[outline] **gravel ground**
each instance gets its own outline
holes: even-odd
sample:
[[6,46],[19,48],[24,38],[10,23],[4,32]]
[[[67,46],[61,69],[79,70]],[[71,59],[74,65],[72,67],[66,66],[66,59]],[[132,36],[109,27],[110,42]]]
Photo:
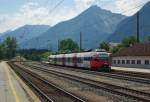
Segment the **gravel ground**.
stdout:
[[67,79],[61,78],[57,76],[49,74],[44,72],[38,71],[34,69],[31,70],[33,71],[44,77],[49,80],[53,83],[72,93],[76,94],[76,95],[81,97],[89,101],[90,102],[136,102],[136,101],[116,95],[110,93],[102,90],[93,88],[87,85],[72,81]]
[[[49,67],[52,71],[53,70],[68,73],[66,74],[78,75],[76,76],[80,75],[82,77],[88,78],[94,80],[103,82],[110,83],[116,85],[118,85],[133,89],[140,90],[147,92],[150,92],[150,85],[146,84],[144,84],[136,82],[129,81],[118,79],[107,77],[102,76],[98,75],[94,75],[81,72],[77,72],[69,70],[69,68],[67,69],[61,69],[57,68]],[[46,66],[45,67],[46,69]]]

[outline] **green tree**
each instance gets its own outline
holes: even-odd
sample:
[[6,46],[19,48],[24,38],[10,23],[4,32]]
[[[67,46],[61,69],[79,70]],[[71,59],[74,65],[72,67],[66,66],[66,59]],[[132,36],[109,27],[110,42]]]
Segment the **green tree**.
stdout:
[[107,51],[111,50],[110,49],[110,47],[108,43],[104,42],[100,43],[100,44],[98,48],[101,49],[105,49]]
[[126,48],[131,46],[135,44],[136,42],[137,44],[137,41],[135,37],[133,36],[131,36],[123,39],[121,45],[122,43],[122,47]]
[[150,42],[150,34],[147,38],[147,41]]
[[0,44],[0,60],[2,60],[5,56],[5,48],[3,44]]
[[79,49],[79,47],[77,43],[71,39],[66,39],[61,41],[60,40],[59,48],[60,52],[65,53],[76,51],[80,50]]
[[111,53],[115,53],[125,48],[121,45],[123,44],[117,44],[119,45],[115,46],[112,48],[110,50]]
[[41,57],[43,60],[47,60],[48,56],[49,56],[53,53],[51,52],[45,52],[41,54]]
[[119,43],[119,45],[112,48],[111,51],[113,53],[115,53],[119,51],[134,45],[136,42],[137,44],[137,41],[135,37],[133,36],[129,36],[131,37],[124,38],[121,43],[120,45]]
[[15,57],[17,48],[17,42],[15,38],[11,37],[7,37],[5,41],[4,40],[4,45],[6,52],[5,57],[9,59],[13,57]]

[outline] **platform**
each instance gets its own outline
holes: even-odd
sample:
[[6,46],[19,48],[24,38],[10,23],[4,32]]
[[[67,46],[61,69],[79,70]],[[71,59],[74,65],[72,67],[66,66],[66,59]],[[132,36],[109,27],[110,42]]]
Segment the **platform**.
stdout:
[[136,72],[146,73],[150,73],[150,69],[137,68],[130,68],[122,67],[118,67],[112,66],[111,68],[115,70],[127,71]]
[[[27,89],[24,89],[24,87],[18,79],[19,78],[7,64],[6,62],[0,62],[0,102],[32,102],[30,101],[35,102],[35,99],[37,98],[32,92],[28,87],[26,87]],[[29,96],[29,91],[27,92],[28,91],[26,90],[30,90],[30,94]],[[32,94],[32,97],[30,96]],[[37,102],[38,100],[38,99],[36,100]]]

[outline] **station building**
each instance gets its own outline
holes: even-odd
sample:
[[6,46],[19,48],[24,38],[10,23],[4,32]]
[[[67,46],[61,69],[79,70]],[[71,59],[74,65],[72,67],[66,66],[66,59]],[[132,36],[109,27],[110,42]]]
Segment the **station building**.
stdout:
[[139,43],[141,44],[136,44],[131,47],[128,48],[116,53],[111,55],[112,65],[112,66],[121,67],[137,68],[149,68],[150,70],[150,43]]

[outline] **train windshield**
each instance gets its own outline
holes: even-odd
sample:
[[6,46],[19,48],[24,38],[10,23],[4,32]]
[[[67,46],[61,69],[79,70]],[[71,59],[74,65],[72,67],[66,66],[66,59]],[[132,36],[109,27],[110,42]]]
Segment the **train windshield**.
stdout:
[[100,54],[100,58],[101,60],[105,60],[108,61],[109,57],[109,55],[107,54]]

